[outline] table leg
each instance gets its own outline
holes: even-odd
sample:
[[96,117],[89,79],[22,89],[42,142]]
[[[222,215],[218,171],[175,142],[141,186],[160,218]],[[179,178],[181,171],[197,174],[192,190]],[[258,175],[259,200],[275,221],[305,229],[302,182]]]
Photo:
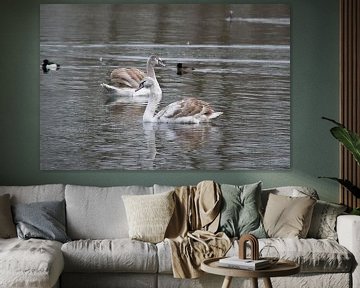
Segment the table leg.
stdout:
[[270,278],[266,277],[267,278],[263,278],[265,286],[265,288],[273,288]]
[[230,276],[225,276],[222,286],[222,288],[229,288],[232,280],[232,277]]
[[251,278],[252,283],[252,287],[254,288],[258,288],[258,279],[256,278]]

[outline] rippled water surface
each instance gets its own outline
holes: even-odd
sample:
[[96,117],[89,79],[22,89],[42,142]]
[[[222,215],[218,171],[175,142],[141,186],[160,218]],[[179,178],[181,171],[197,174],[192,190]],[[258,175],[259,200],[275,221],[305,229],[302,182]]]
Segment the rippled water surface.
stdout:
[[[44,73],[40,68],[40,169],[51,170],[142,169],[148,170],[159,169],[286,169],[290,167],[290,15],[289,7],[285,5],[153,5],[146,4],[126,5],[72,5],[45,4],[40,6],[40,60],[48,59],[61,65],[60,70]],[[156,74],[163,92],[163,97],[160,107],[189,96],[198,98],[210,103],[216,111],[222,111],[223,115],[209,123],[199,124],[154,124],[141,122],[147,99],[139,101],[124,97],[120,99],[114,94],[103,89],[99,84],[108,83],[111,70],[117,67],[137,67],[145,70],[146,60],[152,54],[157,54],[166,61],[166,67],[156,69]],[[195,68],[191,74],[176,75],[176,64],[180,62]],[[227,18],[231,9],[234,17]]]

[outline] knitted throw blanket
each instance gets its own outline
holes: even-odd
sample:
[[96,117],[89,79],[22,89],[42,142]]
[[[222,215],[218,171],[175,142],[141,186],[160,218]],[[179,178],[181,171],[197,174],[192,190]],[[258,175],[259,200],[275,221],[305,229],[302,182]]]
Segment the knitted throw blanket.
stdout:
[[172,252],[172,264],[173,274],[175,278],[196,278],[202,275],[200,268],[201,262],[206,259],[214,257],[220,257],[224,256],[231,246],[231,242],[225,233],[221,232],[216,233],[219,224],[221,205],[221,191],[219,185],[212,181],[202,181],[196,186],[183,186],[175,189],[175,208],[173,216],[168,226],[165,236],[170,245]]

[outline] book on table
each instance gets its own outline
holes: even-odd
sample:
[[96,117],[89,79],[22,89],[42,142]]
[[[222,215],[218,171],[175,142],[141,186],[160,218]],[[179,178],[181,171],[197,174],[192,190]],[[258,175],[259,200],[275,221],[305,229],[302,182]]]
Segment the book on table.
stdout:
[[267,268],[271,266],[271,262],[269,260],[265,259],[254,260],[250,259],[241,259],[237,256],[232,256],[234,257],[223,258],[219,260],[219,266],[231,268],[243,269],[252,270],[256,270],[263,269]]

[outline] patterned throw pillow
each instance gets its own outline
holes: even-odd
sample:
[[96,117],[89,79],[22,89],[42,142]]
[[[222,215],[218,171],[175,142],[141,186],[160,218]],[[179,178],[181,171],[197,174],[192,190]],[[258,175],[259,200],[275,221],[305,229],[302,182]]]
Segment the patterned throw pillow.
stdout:
[[343,214],[347,210],[346,206],[327,202],[318,200],[315,205],[312,217],[310,228],[308,234],[308,238],[323,239],[328,239],[337,240],[336,224],[336,220],[339,215]]
[[154,243],[161,242],[164,238],[167,227],[174,211],[175,203],[173,196],[173,191],[151,195],[126,195],[122,196],[126,212],[129,229],[129,238]]

